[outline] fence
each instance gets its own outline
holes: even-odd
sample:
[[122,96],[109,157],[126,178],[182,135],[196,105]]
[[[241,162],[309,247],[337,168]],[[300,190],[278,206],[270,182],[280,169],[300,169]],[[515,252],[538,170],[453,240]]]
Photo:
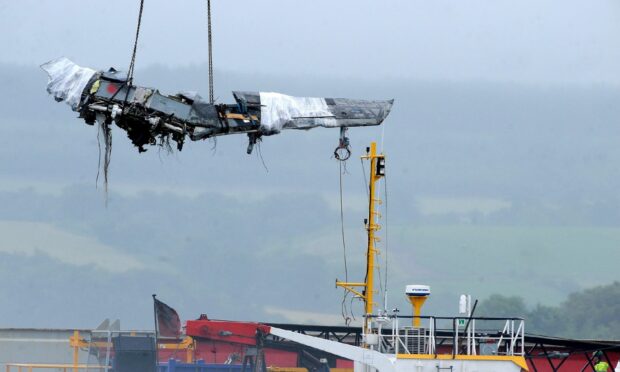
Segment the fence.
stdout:
[[[399,319],[412,319],[412,316],[373,316],[375,327],[371,335],[365,335],[366,340],[376,340],[374,347],[384,353],[407,354],[422,354],[437,355],[438,346],[451,348],[449,353],[453,355],[488,355],[525,356],[524,340],[525,336],[524,322],[523,318],[455,317],[441,317],[419,316],[423,323],[422,327],[399,327]],[[391,330],[384,330],[384,327],[391,323]]]

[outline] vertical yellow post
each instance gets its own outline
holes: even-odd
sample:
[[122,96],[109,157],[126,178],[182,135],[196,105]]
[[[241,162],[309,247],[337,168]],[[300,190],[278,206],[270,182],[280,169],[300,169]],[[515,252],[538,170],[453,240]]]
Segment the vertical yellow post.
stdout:
[[[381,202],[376,196],[376,184],[384,174],[384,154],[377,155],[376,142],[372,142],[367,153],[362,159],[368,159],[370,163],[369,190],[369,204],[368,217],[366,227],[368,239],[367,244],[367,253],[366,278],[365,282],[344,282],[336,281],[336,286],[342,287],[360,297],[365,301],[365,315],[372,315],[374,311],[374,303],[373,299],[374,291],[374,282],[375,258],[377,251],[374,244],[379,240],[374,233],[381,228],[377,221],[379,214],[375,209],[377,204]],[[366,317],[363,329],[364,333],[368,333],[372,319],[370,317]],[[354,287],[363,287],[362,294]],[[380,160],[381,162],[380,169],[379,167]]]
[[416,284],[406,285],[405,293],[412,305],[413,309],[413,328],[420,328],[421,322],[420,316],[422,307],[427,299],[430,295],[430,287],[426,285]]
[[411,297],[409,298],[411,303],[412,303],[414,310],[413,327],[418,328],[420,327],[421,323],[420,314],[421,316],[421,310],[424,303],[427,299],[427,297],[425,296],[420,296],[418,297]]
[[193,338],[187,336],[187,340],[188,344],[186,351],[186,363],[193,363],[194,361],[194,346],[195,346]]
[[[377,167],[376,142],[372,142],[370,146],[370,151],[368,157],[370,164],[369,200],[369,205],[367,229],[368,240],[367,255],[367,278],[365,290],[366,298],[365,311],[367,315],[371,315],[374,311],[374,304],[373,300],[374,284],[375,257],[376,253],[375,244],[375,231],[379,230],[379,226],[376,222],[377,213],[375,210],[376,198],[375,185],[379,178],[376,171]],[[368,329],[370,324],[371,319],[366,317],[366,329]]]
[[72,342],[74,351],[73,352],[73,372],[78,372],[79,352],[79,332],[78,330],[74,330],[73,338]]

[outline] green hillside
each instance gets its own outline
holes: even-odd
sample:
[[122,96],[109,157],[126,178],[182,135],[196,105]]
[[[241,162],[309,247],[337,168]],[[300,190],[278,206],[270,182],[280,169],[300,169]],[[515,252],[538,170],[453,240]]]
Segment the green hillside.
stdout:
[[618,279],[618,263],[620,259],[620,228],[584,227],[500,227],[478,226],[427,226],[418,228],[397,227],[389,230],[392,251],[398,250],[398,256],[392,259],[393,274],[406,281],[408,276],[417,281],[425,281],[432,285],[436,293],[450,292],[458,288],[478,296],[484,296],[494,292],[523,296],[529,304],[539,303],[550,304],[563,300],[567,293]]

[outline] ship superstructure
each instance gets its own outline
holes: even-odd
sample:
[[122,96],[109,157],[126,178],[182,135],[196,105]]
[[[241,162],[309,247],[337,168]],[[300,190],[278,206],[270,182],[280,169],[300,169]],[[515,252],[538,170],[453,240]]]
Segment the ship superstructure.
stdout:
[[352,293],[364,303],[365,314],[361,346],[353,346],[328,340],[321,339],[273,327],[269,331],[273,335],[293,341],[352,360],[356,372],[380,371],[385,372],[408,371],[425,372],[446,370],[456,372],[505,372],[528,370],[525,358],[524,340],[525,330],[524,320],[520,318],[474,318],[470,310],[460,317],[421,316],[421,308],[432,292],[429,286],[416,284],[406,286],[405,293],[413,307],[413,316],[400,316],[397,310],[375,312],[374,287],[378,250],[375,244],[381,239],[375,234],[380,230],[378,206],[382,203],[378,196],[377,184],[386,174],[386,156],[377,152],[377,145],[373,141],[362,158],[369,163],[368,217],[365,221],[367,234],[366,267],[365,280],[358,282],[346,282],[336,281],[336,285]]

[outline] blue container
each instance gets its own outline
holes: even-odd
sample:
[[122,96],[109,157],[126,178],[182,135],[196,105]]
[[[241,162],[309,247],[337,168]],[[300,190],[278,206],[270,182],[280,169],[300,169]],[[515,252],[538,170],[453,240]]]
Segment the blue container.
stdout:
[[195,363],[182,363],[171,358],[167,363],[158,363],[158,372],[241,372],[243,366],[238,364],[206,364],[203,360],[199,360]]

